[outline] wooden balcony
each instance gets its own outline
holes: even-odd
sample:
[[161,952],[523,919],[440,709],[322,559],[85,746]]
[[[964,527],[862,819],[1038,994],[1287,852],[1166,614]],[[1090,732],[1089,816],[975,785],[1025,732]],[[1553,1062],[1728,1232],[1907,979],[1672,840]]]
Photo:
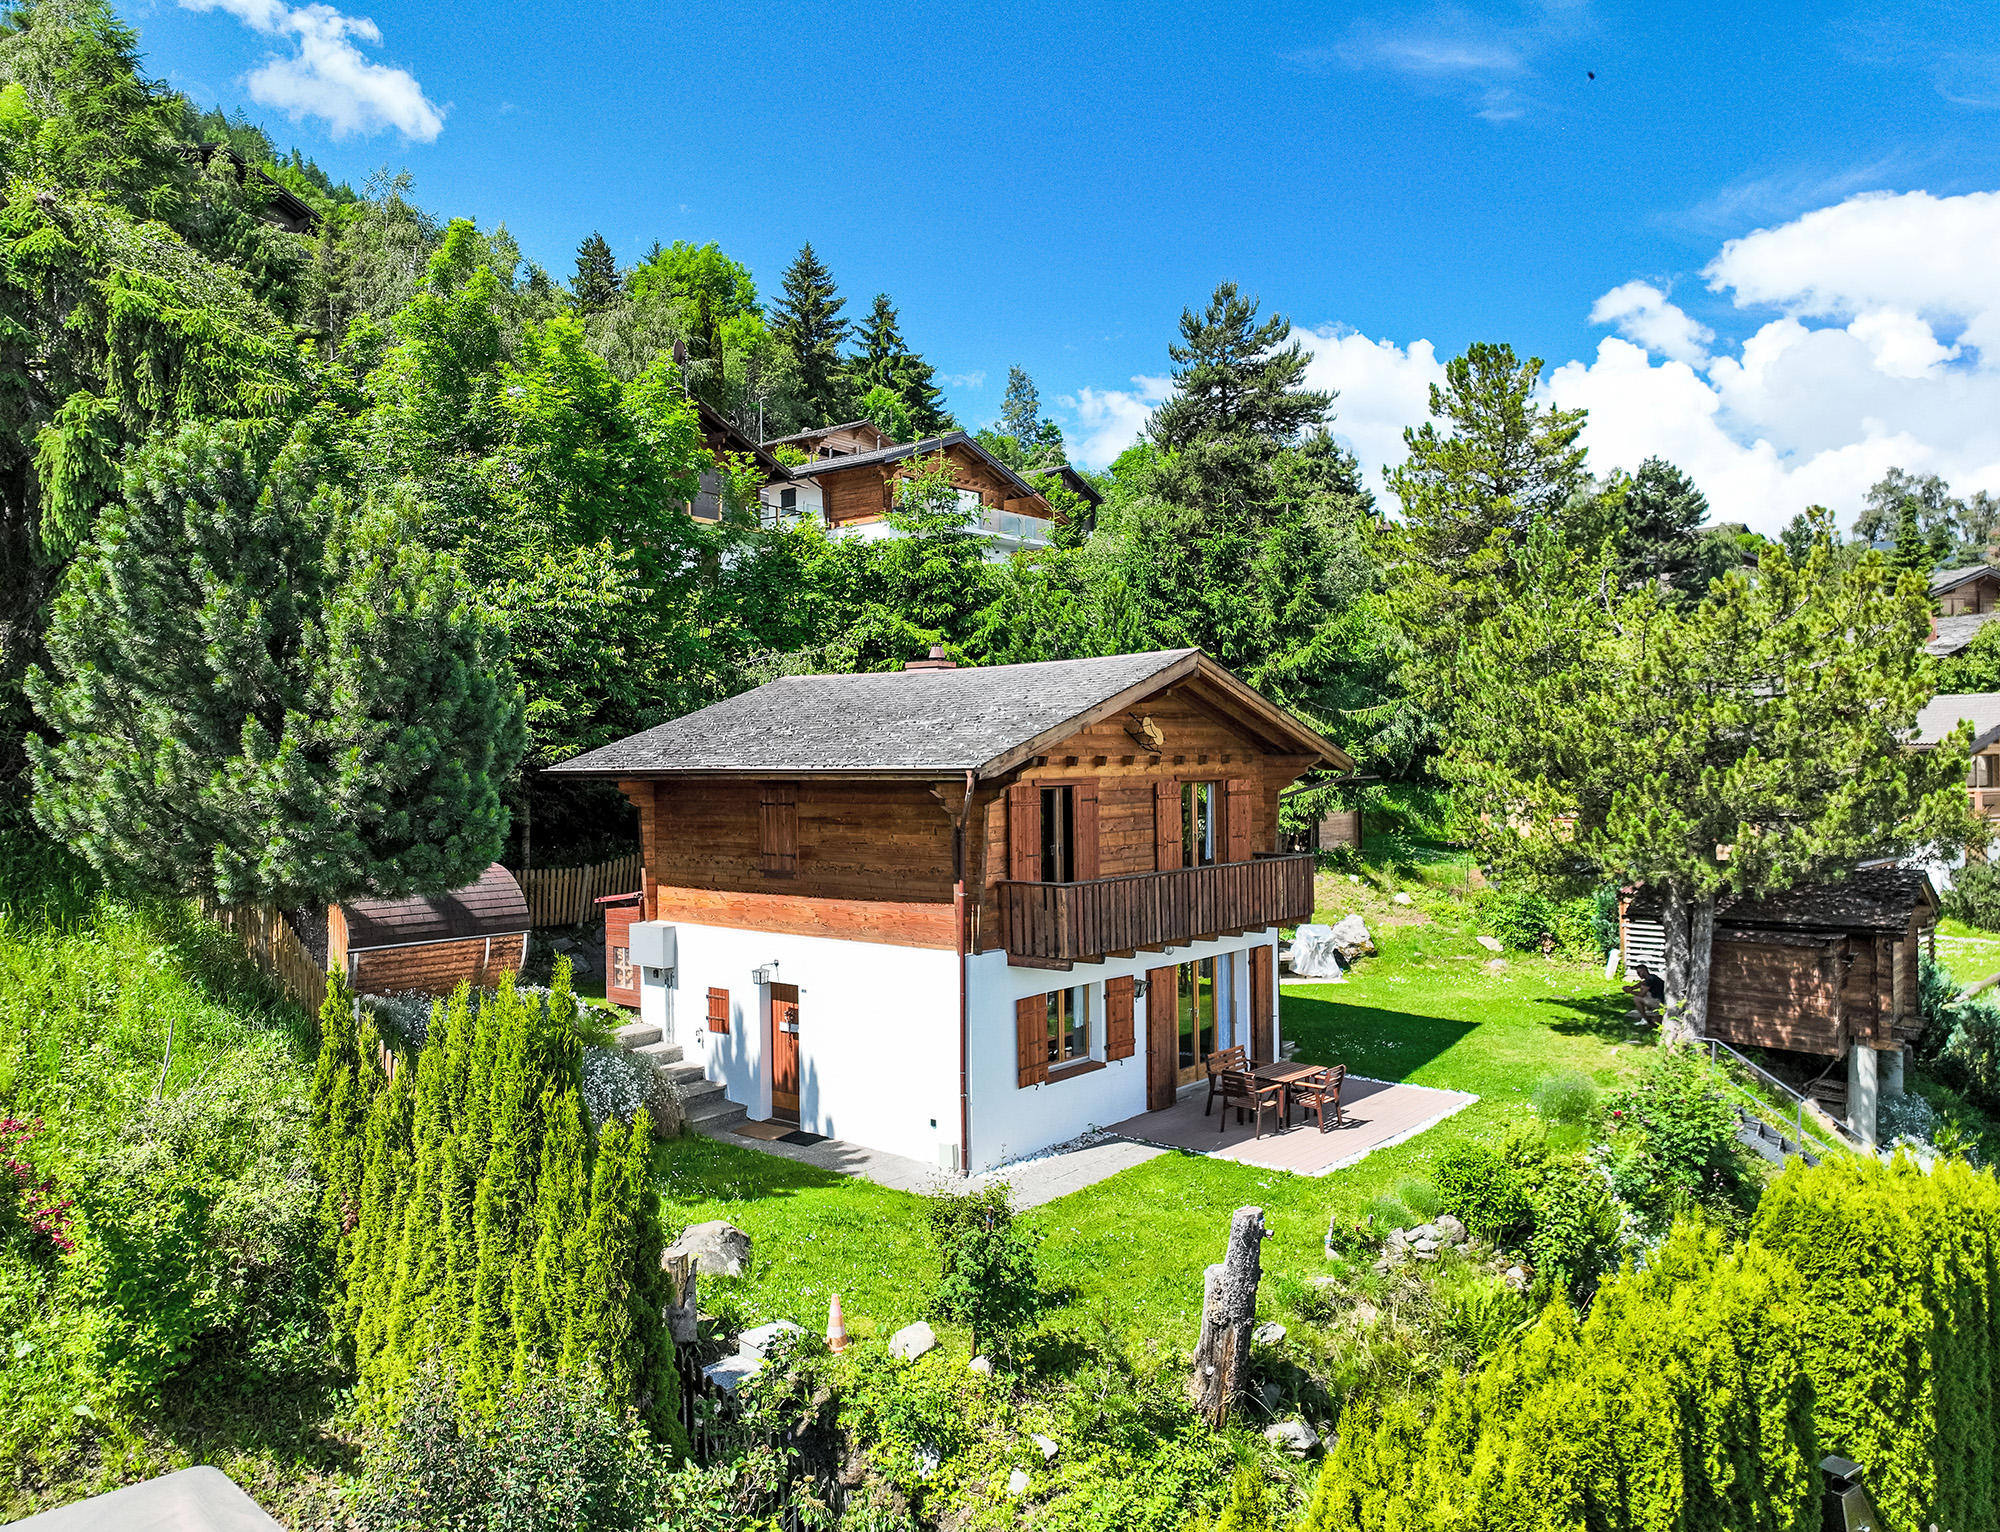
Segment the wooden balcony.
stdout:
[[1197,941],[1278,925],[1294,925],[1310,919],[1313,908],[1313,858],[1311,854],[1260,855],[1255,860],[1070,883],[1003,881],[997,884],[1004,944],[1012,965],[1059,968],[1139,951],[1162,952]]
[[1970,787],[1973,811],[1976,816],[1984,818],[2000,818],[2000,787]]

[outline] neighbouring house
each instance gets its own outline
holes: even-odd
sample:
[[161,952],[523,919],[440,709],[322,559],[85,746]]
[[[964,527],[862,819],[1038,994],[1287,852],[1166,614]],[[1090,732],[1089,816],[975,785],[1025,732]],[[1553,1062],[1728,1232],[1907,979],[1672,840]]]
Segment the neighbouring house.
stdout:
[[700,401],[695,401],[703,442],[714,461],[714,466],[705,467],[700,473],[696,495],[687,505],[690,516],[697,521],[715,522],[722,517],[724,480],[720,465],[726,455],[740,455],[753,459],[765,485],[787,481],[790,476],[786,467],[767,447],[759,444],[734,426],[727,418]]
[[1981,629],[1998,614],[1990,612],[1970,615],[1934,616],[1931,623],[1931,635],[1923,647],[1925,654],[1938,658],[1946,658],[1961,653],[1968,648]]
[[470,885],[440,895],[350,900],[329,908],[328,967],[345,975],[356,990],[369,993],[419,992],[447,995],[463,981],[479,989],[495,984],[503,974],[518,973],[524,961],[530,921],[526,900],[512,873],[495,862]]
[[1195,650],[963,669],[935,657],[894,673],[787,677],[549,769],[553,776],[615,780],[640,813],[644,915],[626,937],[639,977],[639,1023],[657,1027],[726,1099],[692,1118],[710,1132],[745,1114],[957,1170],[985,1168],[1175,1101],[1178,1092],[1206,1081],[1205,1057],[1234,1043],[1268,1059],[1279,1051],[1275,949],[1279,928],[1311,917],[1313,858],[1276,853],[1278,792],[1314,766],[1352,767],[1343,751]]
[[[1876,1142],[1876,1116],[1881,1094],[1902,1094],[1904,1050],[1922,1031],[1917,982],[1923,943],[1934,931],[1940,900],[1922,871],[1883,864],[1861,869],[1843,881],[1718,902],[1713,938],[1706,1034],[1739,1049],[1754,1048],[1782,1054],[1818,1099],[1865,1143]],[[1628,963],[1644,962],[1661,972],[1664,946],[1658,898],[1642,889],[1624,912],[1624,944]]]
[[1963,722],[1970,722],[1974,730],[1968,782],[1974,813],[1983,818],[2000,818],[2000,693],[1982,694],[1941,694],[1933,697],[1918,713],[1910,744],[1915,749],[1935,749]]
[[[972,532],[986,541],[988,557],[997,562],[1018,551],[1048,546],[1058,515],[1037,486],[1001,462],[964,431],[911,443],[892,443],[864,421],[804,434],[765,445],[790,445],[816,453],[812,460],[791,466],[787,480],[769,482],[763,492],[767,519],[777,525],[803,518],[821,521],[832,534],[887,539],[903,535],[888,520],[901,478],[921,460],[942,454],[951,465],[952,481]],[[1064,466],[1037,470],[1076,490],[1093,514],[1102,498],[1083,476]]]
[[1990,615],[2000,610],[2000,571],[1988,565],[1981,564],[1934,572],[1929,578],[1929,591],[1941,617],[1972,615]]
[[254,174],[267,198],[260,214],[264,221],[288,232],[309,236],[318,226],[318,215],[310,205],[261,168],[252,166],[247,159],[228,145],[210,142],[182,145],[178,151],[189,163],[205,168],[219,155],[228,159],[238,185],[242,185]]

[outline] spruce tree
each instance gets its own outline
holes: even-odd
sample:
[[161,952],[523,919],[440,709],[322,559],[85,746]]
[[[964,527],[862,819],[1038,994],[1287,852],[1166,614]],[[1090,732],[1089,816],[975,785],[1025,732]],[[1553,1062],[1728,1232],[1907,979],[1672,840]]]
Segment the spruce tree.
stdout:
[[1059,426],[1042,415],[1039,391],[1029,375],[1017,365],[1010,366],[1000,419],[993,433],[982,433],[982,440],[1012,467],[1021,472],[1056,466],[1066,461],[1067,451]]
[[798,373],[800,409],[813,424],[840,424],[852,393],[840,348],[849,335],[850,324],[839,316],[844,304],[830,274],[807,242],[784,275],[781,300],[773,307],[771,330],[775,339],[789,352]]
[[878,386],[886,389],[900,400],[908,418],[909,440],[940,434],[955,428],[955,422],[944,406],[942,393],[936,385],[934,369],[909,347],[900,333],[898,314],[887,294],[878,294],[860,332],[858,349],[849,362],[854,390],[863,394]]
[[578,245],[571,289],[578,308],[587,314],[601,311],[615,303],[622,293],[622,281],[611,249],[600,233],[595,230]]
[[1302,387],[1308,362],[1302,343],[1290,341],[1290,321],[1280,314],[1258,323],[1259,300],[1241,294],[1233,282],[1220,282],[1203,311],[1184,310],[1180,322],[1181,342],[1168,347],[1174,365],[1174,393],[1155,410],[1148,431],[1163,447],[1180,448],[1205,438],[1244,437],[1279,443],[1291,442],[1326,420],[1334,395]]
[[207,894],[226,904],[263,899],[306,909],[364,893],[438,892],[471,881],[500,851],[508,821],[499,793],[525,746],[520,706],[491,630],[448,560],[413,545],[407,503],[356,506],[340,488],[343,454],[326,419],[313,416],[278,442],[269,427],[217,422],[185,427],[142,448],[125,473],[123,500],[102,516],[94,543],[69,569],[48,635],[49,669],[30,671],[28,692],[56,739],[31,739],[37,821],[116,885],[161,895]]
[[1706,591],[1709,580],[1721,573],[1714,546],[1701,533],[1709,510],[1708,502],[1686,474],[1665,460],[1655,457],[1646,459],[1624,490],[1616,526],[1620,587],[1630,590],[1648,583],[1683,600],[1698,597]]
[[1898,569],[1928,578],[1935,566],[1935,559],[1921,527],[1918,502],[1913,496],[1902,500],[1897,508],[1894,549],[1890,562]]

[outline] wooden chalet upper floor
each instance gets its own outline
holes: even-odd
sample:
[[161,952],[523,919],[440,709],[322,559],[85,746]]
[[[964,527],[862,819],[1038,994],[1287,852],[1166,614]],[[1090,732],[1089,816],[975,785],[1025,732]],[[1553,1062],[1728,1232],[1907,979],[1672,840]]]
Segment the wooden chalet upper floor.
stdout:
[[647,918],[898,943],[1007,953],[1013,962],[1055,967],[1310,918],[1311,857],[1278,855],[1278,792],[1314,766],[1352,767],[1341,750],[1195,650],[1024,665],[960,670],[922,662],[898,673],[786,678],[555,768],[554,775],[615,779],[640,812]]

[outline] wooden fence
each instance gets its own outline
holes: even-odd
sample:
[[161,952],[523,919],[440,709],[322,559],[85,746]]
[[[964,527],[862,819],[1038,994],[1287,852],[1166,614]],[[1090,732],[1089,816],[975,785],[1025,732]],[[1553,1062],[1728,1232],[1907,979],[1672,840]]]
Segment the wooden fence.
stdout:
[[272,905],[220,906],[206,899],[197,901],[203,914],[236,935],[260,971],[275,981],[300,1006],[315,1017],[326,997],[327,977],[324,967],[312,958],[277,908]]
[[609,861],[581,866],[554,868],[532,868],[512,873],[524,893],[533,929],[582,925],[594,920],[598,912],[596,901],[601,897],[635,892],[641,887],[641,855],[635,852]]

